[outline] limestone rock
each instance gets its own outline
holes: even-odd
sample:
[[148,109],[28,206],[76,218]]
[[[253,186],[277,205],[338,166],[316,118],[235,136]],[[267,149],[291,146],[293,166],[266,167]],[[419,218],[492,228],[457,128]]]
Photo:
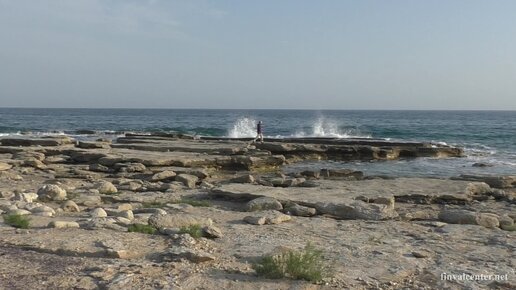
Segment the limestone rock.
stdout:
[[179,213],[175,214],[164,214],[166,215],[158,214],[154,214],[149,218],[148,223],[153,226],[159,229],[170,228],[180,228],[186,226],[194,225],[207,226],[211,226],[213,223],[211,219],[197,216],[191,214],[183,213]]
[[50,184],[48,184],[43,186],[38,190],[37,194],[39,199],[43,201],[61,201],[66,199],[67,194],[65,190],[56,185]]
[[114,165],[115,170],[117,170],[121,172],[135,173],[136,172],[143,172],[147,169],[145,165],[141,163],[118,163]]
[[314,208],[299,205],[295,203],[291,202],[290,202],[285,206],[284,211],[289,213],[295,216],[300,216],[307,217],[314,216],[316,213],[316,209]]
[[[55,213],[54,209],[53,209],[50,207],[45,205],[41,205],[41,206],[36,207],[30,210],[33,214],[36,214],[43,213],[44,216],[53,216]],[[45,213],[49,213],[50,214],[45,214]]]
[[21,201],[29,203],[31,203],[37,199],[38,199],[38,195],[36,193],[30,192],[28,193],[16,193],[13,200],[17,201]]
[[223,233],[222,232],[219,228],[212,225],[211,226],[207,226],[202,229],[203,230],[203,234],[205,237],[212,238],[219,238],[223,237]]
[[197,176],[188,174],[180,174],[175,177],[175,180],[181,182],[186,186],[190,188],[195,188],[196,184],[199,179]]
[[195,263],[199,263],[212,261],[216,259],[213,255],[208,253],[201,250],[196,250],[185,247],[175,247],[167,251],[163,256],[165,260],[176,260],[185,259],[191,262]]
[[12,168],[12,165],[2,162],[0,162],[0,171],[3,171],[8,170]]
[[253,183],[255,182],[255,178],[251,175],[250,174],[246,174],[246,175],[239,176],[229,180],[229,182],[234,183]]
[[66,212],[80,212],[80,210],[78,206],[74,201],[70,200],[69,200],[65,202],[61,205],[62,210]]
[[31,213],[30,211],[22,209],[13,209],[7,212],[9,213],[7,214],[12,215],[30,215]]
[[134,215],[132,210],[123,210],[119,212],[117,216],[120,217],[125,218],[129,220],[133,220],[134,219]]
[[499,217],[500,228],[501,227],[510,227],[514,225],[514,221],[510,216],[506,215]]
[[106,217],[108,216],[105,210],[101,208],[96,208],[90,212],[91,217],[96,218],[101,218]]
[[487,228],[496,228],[500,226],[499,219],[498,221],[498,216],[494,214],[485,213],[481,213],[477,215],[477,217],[476,221],[478,225],[483,226]]
[[381,204],[370,203],[366,203],[362,201],[355,201],[348,203],[317,203],[316,206],[317,211],[323,214],[327,214],[335,216],[340,218],[347,219],[379,220],[383,220],[390,219],[394,218],[398,216],[397,212],[389,206]]
[[264,216],[245,216],[243,220],[248,223],[250,224],[259,225],[264,225],[266,221],[266,217]]
[[477,224],[477,220],[476,222],[477,217],[475,212],[464,210],[447,210],[445,209],[440,212],[438,217],[440,221],[453,224],[473,224],[473,225]]
[[53,228],[61,229],[64,228],[80,228],[80,226],[77,222],[71,221],[53,221],[48,224],[48,227]]
[[[176,178],[176,174],[174,171],[166,170],[155,174],[151,177],[151,181],[166,181],[174,179],[175,176]],[[194,181],[194,185],[195,187],[195,183]]]
[[283,208],[282,204],[277,200],[275,198],[267,197],[262,197],[251,200],[247,203],[246,208],[247,211],[251,211],[270,210],[282,210]]
[[124,204],[119,204],[117,208],[119,210],[133,210],[133,206],[129,203],[122,203]]
[[349,169],[322,169],[320,172],[320,176],[326,178],[342,178],[347,179],[358,180],[363,179],[364,175],[363,172]]
[[116,187],[110,182],[106,181],[102,181],[96,185],[96,189],[98,190],[100,194],[108,194],[106,195],[117,193],[118,191]]
[[29,166],[38,169],[43,170],[47,169],[47,166],[41,161],[35,158],[30,158],[26,160],[25,159],[24,164],[25,166]]
[[106,173],[111,171],[110,168],[109,168],[105,166],[100,164],[95,163],[90,165],[89,166],[89,170],[92,171],[98,172],[102,172]]
[[483,226],[487,228],[492,228],[499,227],[500,225],[497,215],[493,214],[485,213],[478,213],[470,211],[464,210],[453,210],[443,209],[439,214],[439,220],[447,223],[456,224],[466,224],[479,225]]
[[249,216],[244,217],[244,221],[250,224],[260,225],[269,224],[277,224],[288,221],[292,220],[291,216],[282,213],[274,210],[268,210],[270,211],[265,211],[257,212],[256,214]]

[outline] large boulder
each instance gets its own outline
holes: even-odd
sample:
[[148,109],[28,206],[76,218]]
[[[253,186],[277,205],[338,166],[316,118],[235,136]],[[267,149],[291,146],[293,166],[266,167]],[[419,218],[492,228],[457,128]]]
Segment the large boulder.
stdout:
[[282,204],[276,199],[271,197],[261,197],[252,200],[247,203],[246,208],[247,211],[251,211],[270,210],[282,210],[283,208]]
[[65,190],[56,185],[50,184],[48,184],[43,186],[38,190],[37,194],[39,199],[43,201],[59,201],[66,200],[67,194]]

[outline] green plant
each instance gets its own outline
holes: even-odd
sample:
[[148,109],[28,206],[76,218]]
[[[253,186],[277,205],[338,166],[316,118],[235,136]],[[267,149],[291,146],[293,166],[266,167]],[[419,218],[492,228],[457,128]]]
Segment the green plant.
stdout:
[[165,207],[166,203],[162,202],[158,202],[154,201],[155,202],[146,202],[142,203],[142,207],[145,208],[161,208]]
[[16,228],[27,229],[29,228],[30,224],[30,219],[23,215],[12,214],[4,216],[4,222],[9,225]]
[[176,204],[181,203],[182,203],[191,205],[195,207],[210,207],[211,205],[212,204],[208,201],[204,200],[198,200],[187,198],[183,198],[180,200],[175,202],[171,202]]
[[329,267],[325,263],[323,258],[322,251],[317,249],[309,243],[305,247],[303,250],[297,251],[290,250],[278,255],[269,255],[264,257],[257,263],[253,264],[253,267],[258,275],[273,279],[277,279],[286,277],[291,279],[304,280],[314,282],[318,282],[328,275]]
[[511,224],[513,225],[502,225],[501,228],[506,231],[516,231],[516,224]]
[[201,238],[203,235],[202,227],[200,225],[196,224],[194,224],[190,225],[181,227],[179,232],[180,234],[184,234],[186,233],[190,235],[192,237],[198,239],[196,238]]
[[133,224],[128,227],[128,232],[135,232],[149,234],[155,234],[157,230],[156,228],[150,225],[140,224]]

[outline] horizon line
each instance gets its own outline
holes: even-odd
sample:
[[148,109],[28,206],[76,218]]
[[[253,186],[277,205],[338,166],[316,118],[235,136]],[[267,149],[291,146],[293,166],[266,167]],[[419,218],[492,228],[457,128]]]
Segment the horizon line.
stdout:
[[492,111],[509,112],[516,111],[516,109],[400,109],[362,109],[331,109],[325,108],[317,109],[295,108],[167,108],[145,107],[140,108],[134,107],[64,107],[34,107],[12,106],[5,107],[0,107],[0,109],[52,109],[75,110],[243,110],[282,111],[280,110],[289,111]]

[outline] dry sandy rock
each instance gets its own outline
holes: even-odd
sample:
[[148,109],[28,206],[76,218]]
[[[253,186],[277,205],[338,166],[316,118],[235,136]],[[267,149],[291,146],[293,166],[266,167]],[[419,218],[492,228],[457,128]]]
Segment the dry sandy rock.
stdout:
[[213,223],[211,219],[209,218],[200,217],[195,215],[183,213],[179,213],[175,214],[154,214],[149,218],[148,223],[153,226],[159,229],[172,228],[180,228],[186,226],[194,225],[207,226],[211,226]]
[[74,201],[70,200],[69,200],[65,202],[61,205],[62,210],[66,212],[80,212],[80,208],[78,206]]
[[48,184],[43,186],[38,190],[37,194],[39,199],[43,201],[61,201],[66,199],[67,194],[65,190],[56,185],[50,184]]
[[181,182],[186,186],[189,188],[195,188],[196,184],[199,179],[197,176],[188,174],[180,174],[175,177],[175,180]]
[[282,210],[283,208],[282,204],[276,199],[275,198],[267,197],[262,197],[251,200],[247,203],[246,208],[247,211],[252,211],[271,210]]
[[48,224],[49,229],[50,228],[56,228],[60,229],[65,228],[79,228],[80,226],[77,222],[71,221],[53,221]]
[[113,194],[118,192],[117,188],[110,182],[106,181],[101,181],[103,182],[98,183],[96,187],[100,194]]

